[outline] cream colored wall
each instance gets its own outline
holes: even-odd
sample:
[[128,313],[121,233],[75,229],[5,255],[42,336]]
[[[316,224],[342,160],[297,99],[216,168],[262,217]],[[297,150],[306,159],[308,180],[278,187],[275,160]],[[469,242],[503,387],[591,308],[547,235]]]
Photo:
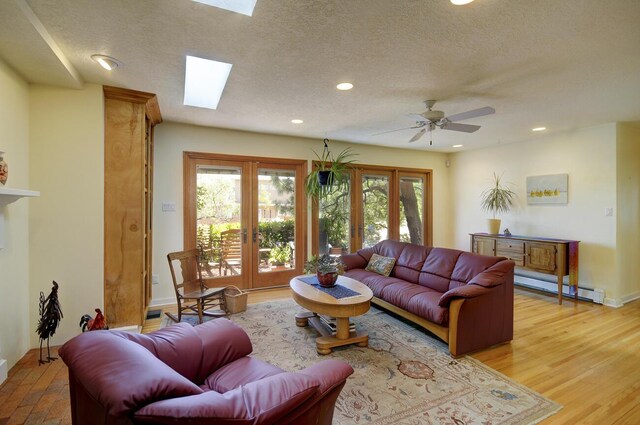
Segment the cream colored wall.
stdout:
[[[154,216],[154,242],[153,265],[154,273],[159,275],[160,283],[153,286],[153,303],[159,303],[175,300],[166,258],[166,253],[183,249],[182,201],[183,197],[182,166],[182,151],[190,151],[311,160],[315,158],[311,149],[321,152],[322,148],[321,140],[282,136],[200,127],[174,123],[163,123],[155,131]],[[447,246],[451,244],[447,230],[449,226],[448,220],[449,192],[445,163],[446,155],[438,153],[428,153],[424,151],[396,149],[330,142],[331,151],[339,151],[350,145],[359,154],[356,161],[367,164],[433,169],[434,214],[433,229],[433,241],[435,246]],[[176,212],[161,212],[162,202],[172,202],[176,204]]]
[[619,293],[623,301],[626,301],[640,297],[640,250],[640,123],[633,124],[619,123],[617,129],[617,263],[619,274]]
[[[6,359],[9,369],[29,350],[29,338],[32,331],[29,320],[28,304],[32,301],[29,295],[29,252],[28,248],[29,236],[29,207],[33,199],[22,199],[5,207],[5,247],[0,250],[0,359]],[[29,85],[13,72],[7,65],[0,61],[0,151],[6,152],[5,159],[9,167],[9,176],[6,187],[24,189],[38,189],[29,183]]]
[[[503,175],[505,182],[511,182],[518,197],[517,204],[513,211],[502,216],[501,232],[506,226],[515,235],[522,235],[580,240],[579,267],[579,286],[590,288],[599,287],[606,290],[606,297],[617,298],[622,295],[617,285],[616,258],[616,217],[605,217],[605,207],[616,207],[616,124],[609,124],[538,137],[527,142],[501,145],[489,148],[457,153],[451,156],[451,183],[455,248],[469,250],[469,233],[488,231],[485,222],[489,215],[480,209],[480,193],[489,185],[493,172]],[[569,173],[569,203],[564,205],[526,205],[526,177],[530,176]]]
[[[52,279],[60,284],[59,296],[64,316],[58,331],[50,342],[58,345],[79,333],[79,318],[86,313],[93,313],[95,307],[103,308],[103,259],[104,115],[102,86],[86,85],[82,91],[34,85],[30,90],[30,172],[31,186],[41,191],[41,197],[31,204],[30,219],[30,329],[35,329],[38,316],[37,297],[40,291],[50,292]],[[31,331],[31,345],[37,346],[38,337]]]

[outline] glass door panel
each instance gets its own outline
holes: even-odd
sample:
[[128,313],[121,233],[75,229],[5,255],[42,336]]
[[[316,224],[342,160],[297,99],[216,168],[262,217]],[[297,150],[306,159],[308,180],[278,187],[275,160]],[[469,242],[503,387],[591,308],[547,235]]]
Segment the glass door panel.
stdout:
[[[318,201],[319,215],[318,227],[319,235],[319,255],[328,254],[337,256],[351,251],[351,200],[350,198],[351,190],[345,191],[336,191],[327,195]],[[351,184],[351,179],[349,179],[349,187]]]
[[399,233],[400,241],[423,245],[424,219],[423,209],[424,207],[424,178],[420,177],[400,176],[400,226]]
[[371,173],[364,171],[361,179],[362,187],[362,223],[359,230],[362,238],[362,247],[364,248],[372,246],[381,241],[389,238],[389,186],[390,176],[385,173]]
[[[243,192],[242,188],[243,170],[241,166],[210,165],[197,165],[196,170],[196,245],[201,254],[201,268],[205,279],[222,280],[241,282],[246,260],[243,245],[246,241],[246,226],[242,225],[243,209]],[[220,282],[214,284],[219,287]]]
[[295,255],[296,246],[295,229],[296,216],[295,199],[295,170],[258,168],[257,176],[258,180],[258,227],[254,229],[254,241],[258,246],[258,273],[268,273],[279,271],[291,270],[296,268]]

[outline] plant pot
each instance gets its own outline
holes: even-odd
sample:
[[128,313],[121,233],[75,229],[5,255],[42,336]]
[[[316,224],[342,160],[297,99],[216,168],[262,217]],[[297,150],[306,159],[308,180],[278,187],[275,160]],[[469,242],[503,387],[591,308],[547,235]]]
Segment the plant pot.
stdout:
[[499,219],[488,219],[488,229],[489,227],[488,233],[494,235],[495,235],[499,234],[500,230],[501,220]]
[[322,171],[318,171],[318,183],[322,186],[332,185],[331,184],[332,180],[331,176],[332,172],[328,170],[324,170]]
[[334,247],[330,248],[330,255],[342,255],[343,253],[343,247]]
[[338,276],[338,274],[337,269],[336,271],[324,273],[318,272],[316,273],[320,286],[325,287],[331,287],[335,286]]

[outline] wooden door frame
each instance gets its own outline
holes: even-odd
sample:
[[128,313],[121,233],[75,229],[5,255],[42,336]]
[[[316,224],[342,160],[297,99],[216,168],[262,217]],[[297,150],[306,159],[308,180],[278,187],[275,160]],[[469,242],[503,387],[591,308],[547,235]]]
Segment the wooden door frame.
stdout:
[[[307,161],[302,160],[249,156],[183,151],[183,245],[185,250],[196,248],[195,230],[197,221],[195,204],[190,201],[196,197],[196,166],[211,161],[213,166],[215,162],[244,163],[248,169],[243,171],[242,186],[250,189],[242,191],[242,204],[251,207],[242,209],[242,222],[246,223],[247,243],[243,243],[243,257],[247,262],[247,272],[243,274],[242,279],[246,279],[247,289],[261,288],[267,286],[254,286],[254,266],[257,266],[258,249],[253,249],[251,229],[257,216],[257,204],[254,205],[253,193],[257,190],[257,181],[252,181],[254,172],[263,165],[267,167],[295,167],[296,177],[295,201],[296,215],[296,233],[295,237],[296,251],[296,273],[301,275],[307,253],[307,207],[306,196],[304,192],[304,178],[306,177]],[[288,284],[288,280],[279,284],[275,284],[270,286],[282,286]]]
[[[386,166],[363,164],[358,163],[353,165],[351,173],[351,191],[350,196],[351,222],[352,228],[350,242],[351,252],[355,252],[362,247],[361,242],[363,237],[360,233],[359,227],[362,223],[362,211],[360,197],[362,190],[361,176],[363,171],[391,173],[389,200],[389,205],[394,211],[390,213],[389,224],[389,238],[394,233],[396,241],[399,237],[399,223],[400,217],[399,208],[399,183],[401,176],[420,177],[424,179],[423,213],[423,245],[432,247],[433,241],[433,192],[432,169],[424,169]],[[318,199],[313,198],[311,202],[312,222],[311,233],[312,246],[311,251],[313,255],[318,255],[319,239],[319,208]],[[311,167],[315,168],[317,164],[313,162]],[[391,221],[393,215],[393,224]]]

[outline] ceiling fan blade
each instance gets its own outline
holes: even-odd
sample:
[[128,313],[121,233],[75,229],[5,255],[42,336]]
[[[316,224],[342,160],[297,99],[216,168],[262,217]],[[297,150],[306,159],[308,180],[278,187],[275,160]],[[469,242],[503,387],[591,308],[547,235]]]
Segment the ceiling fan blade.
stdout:
[[421,124],[423,125],[419,125],[397,129],[381,132],[370,135],[372,136],[376,136],[389,133],[405,130],[410,129],[415,129],[424,127],[425,124]]
[[459,131],[468,133],[472,133],[476,131],[482,127],[477,125],[462,124],[456,123],[447,122],[440,127],[440,128],[444,130],[448,130]]
[[426,129],[422,128],[424,129],[421,130],[412,137],[409,141],[409,143],[412,143],[418,140],[426,133]]
[[495,109],[487,106],[487,107],[480,108],[461,113],[446,117],[449,122],[455,122],[472,118],[478,117],[495,113]]

